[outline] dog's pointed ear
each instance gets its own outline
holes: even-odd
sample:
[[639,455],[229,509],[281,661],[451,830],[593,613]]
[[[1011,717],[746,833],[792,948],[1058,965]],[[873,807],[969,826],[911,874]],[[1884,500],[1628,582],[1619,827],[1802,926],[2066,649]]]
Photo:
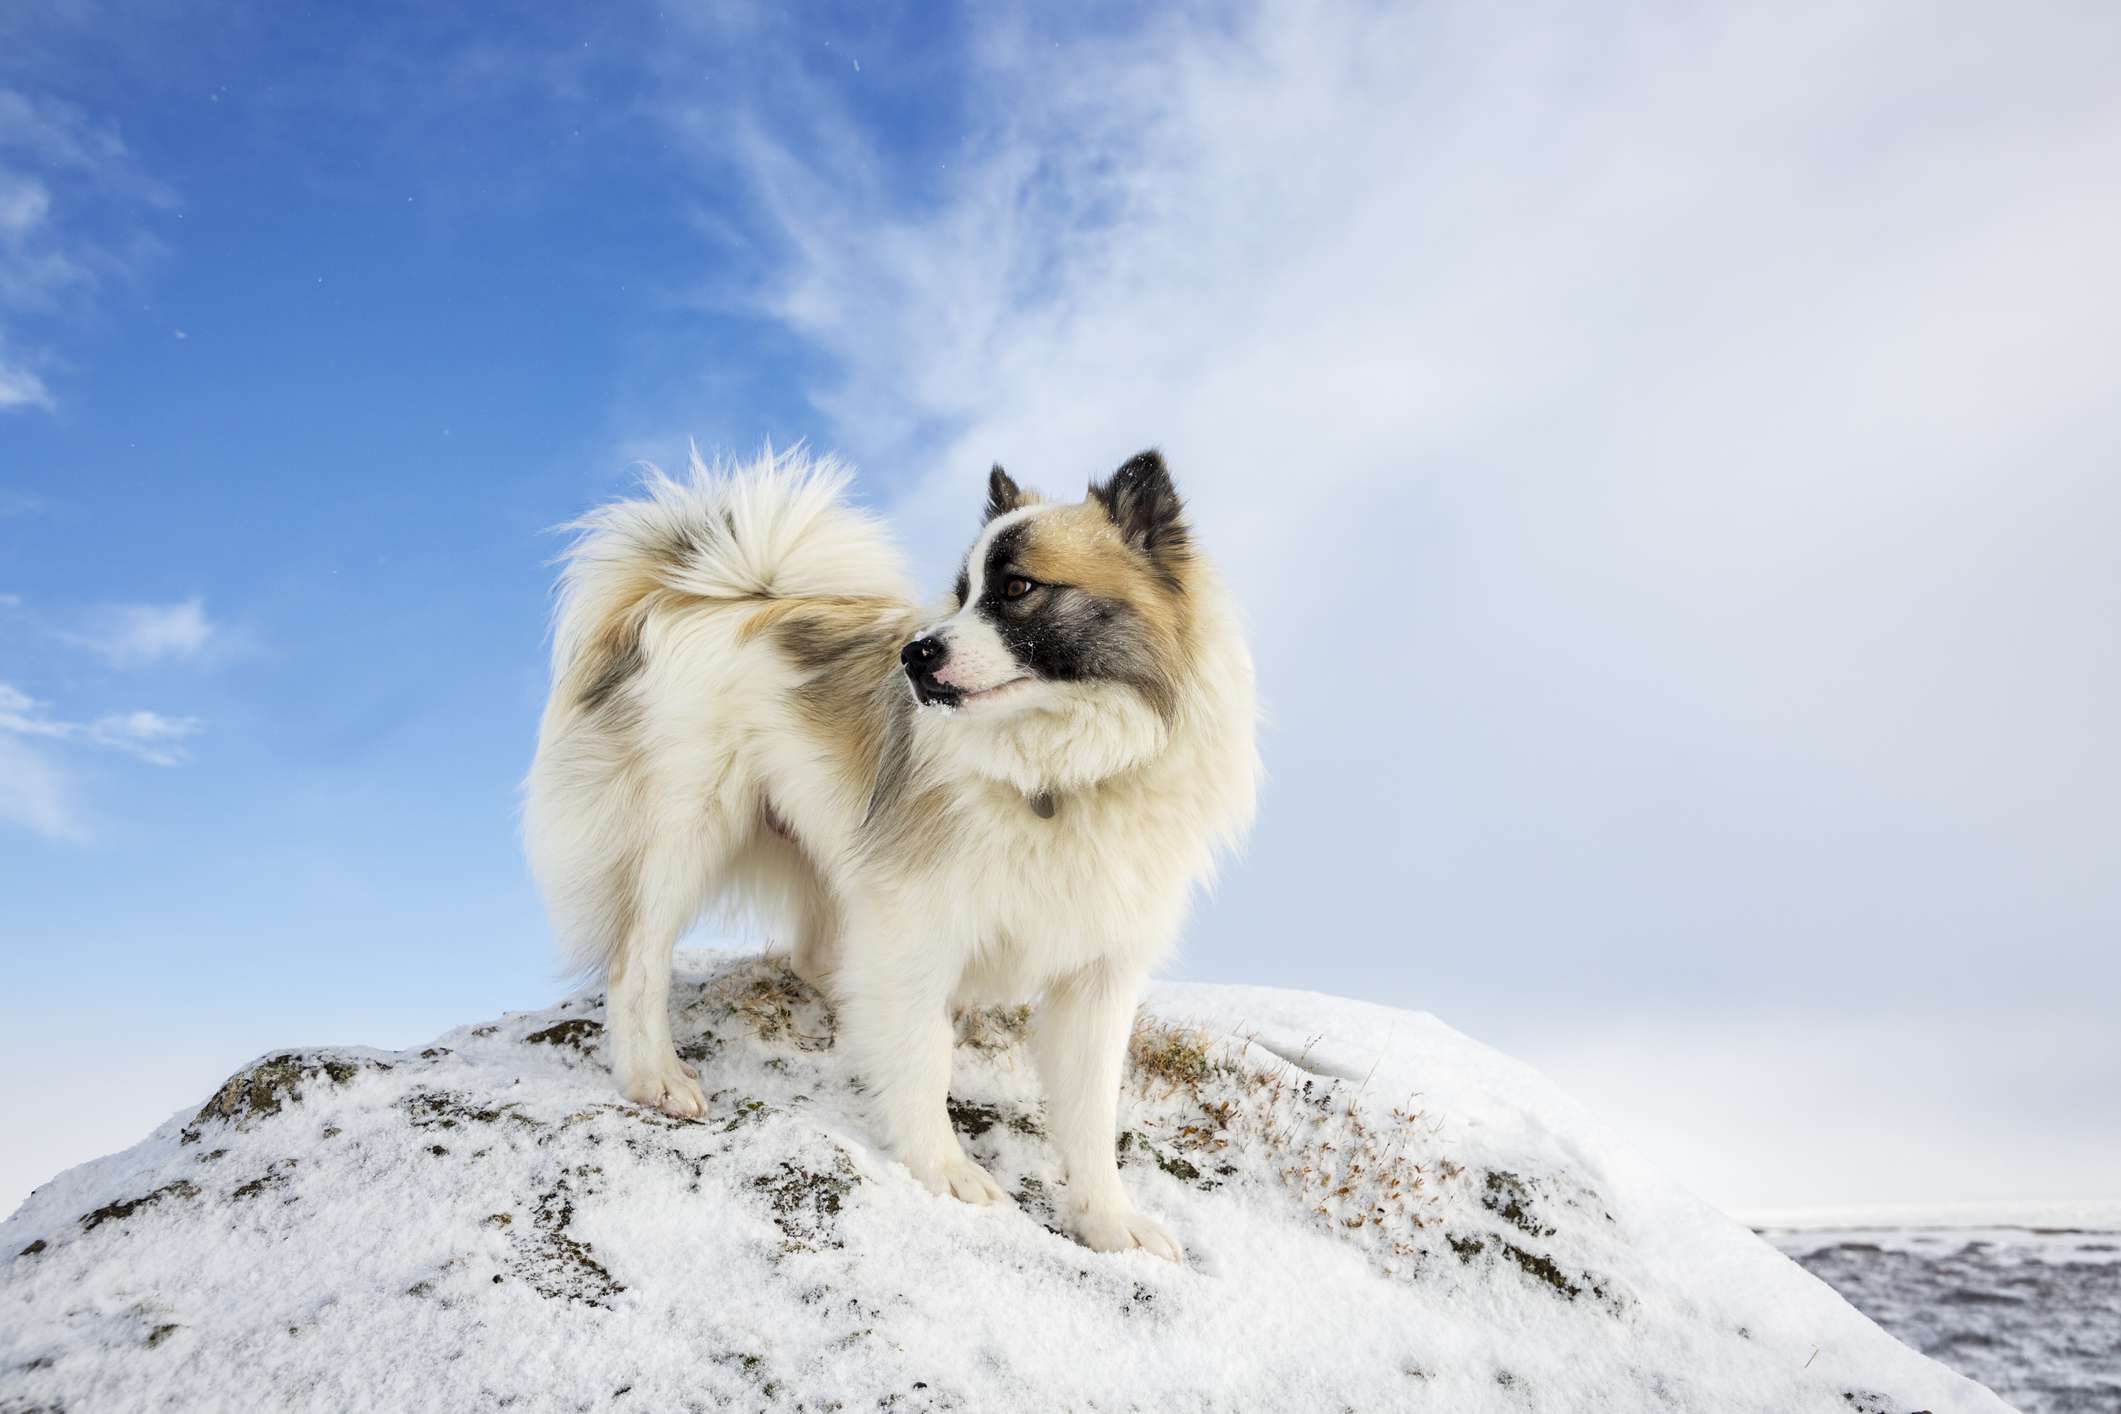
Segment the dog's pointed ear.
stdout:
[[1160,454],[1152,449],[1133,456],[1102,483],[1092,482],[1088,494],[1099,503],[1124,539],[1151,559],[1167,577],[1176,582],[1176,570],[1188,552],[1188,534],[1183,518],[1183,505]]
[[1036,498],[1028,495],[1018,486],[998,462],[990,471],[983,523],[1032,502]]

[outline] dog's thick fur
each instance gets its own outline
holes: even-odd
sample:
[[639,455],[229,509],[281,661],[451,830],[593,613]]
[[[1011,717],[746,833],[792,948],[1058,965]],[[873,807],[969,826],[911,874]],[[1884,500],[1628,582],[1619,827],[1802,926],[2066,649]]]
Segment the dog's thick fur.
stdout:
[[556,928],[581,965],[606,974],[611,1059],[624,1096],[684,1116],[704,1111],[702,1086],[674,1049],[667,1004],[673,943],[705,909],[752,909],[786,929],[797,971],[826,989],[890,1150],[932,1191],[986,1204],[1001,1190],[961,1149],[946,1114],[954,1007],[1036,1000],[1032,1038],[1078,1235],[1098,1251],[1140,1246],[1177,1260],[1179,1245],[1126,1199],[1115,1161],[1116,1108],[1124,1054],[1143,977],[1174,945],[1191,893],[1250,822],[1257,775],[1252,665],[1230,602],[1193,542],[1167,471],[1155,452],[1135,457],[1078,503],[1046,504],[994,469],[982,529],[945,603],[922,610],[881,527],[842,500],[846,471],[795,452],[712,473],[695,457],[687,483],[651,473],[644,498],[613,503],[587,517],[567,557],[557,618],[551,694],[526,788],[525,842]]

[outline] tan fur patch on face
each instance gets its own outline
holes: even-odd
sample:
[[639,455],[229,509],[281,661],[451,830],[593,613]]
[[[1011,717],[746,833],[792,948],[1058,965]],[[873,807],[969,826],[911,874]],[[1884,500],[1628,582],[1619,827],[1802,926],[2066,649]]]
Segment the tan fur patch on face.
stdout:
[[1185,589],[1187,564],[1177,565],[1179,588],[1175,590],[1124,539],[1101,506],[1092,501],[1043,511],[1027,519],[1015,567],[1041,583],[1070,586],[1096,597],[1125,604],[1137,616],[1151,640],[1165,673],[1175,676],[1190,665],[1191,610]]

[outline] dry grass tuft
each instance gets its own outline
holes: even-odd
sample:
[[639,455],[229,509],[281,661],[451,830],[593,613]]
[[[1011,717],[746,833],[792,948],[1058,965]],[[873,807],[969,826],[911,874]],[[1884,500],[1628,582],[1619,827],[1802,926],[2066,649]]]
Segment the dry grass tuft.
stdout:
[[1408,1270],[1433,1244],[1424,1230],[1440,1224],[1444,1207],[1440,1188],[1461,1176],[1463,1169],[1432,1150],[1437,1127],[1414,1108],[1393,1108],[1383,1120],[1366,1114],[1357,1102],[1358,1085],[1303,1070],[1288,1062],[1261,1068],[1246,1054],[1245,1037],[1216,1038],[1204,1030],[1141,1017],[1129,1043],[1136,1083],[1146,1101],[1183,1097],[1192,1112],[1161,1128],[1176,1149],[1213,1158],[1233,1150],[1265,1157],[1274,1174],[1321,1223],[1367,1247],[1387,1274]]
[[993,1007],[961,1010],[956,1016],[956,1036],[958,1044],[980,1052],[991,1053],[1010,1049],[1023,1039],[1028,1030],[1032,1012],[1028,1004],[1009,1007]]
[[829,1050],[835,1039],[832,1011],[821,996],[778,959],[762,958],[748,965],[737,967],[721,976],[707,989],[706,1000],[718,1005],[726,1015],[744,1022],[763,1041],[789,1040],[803,1051]]
[[1166,1023],[1139,1016],[1129,1039],[1129,1057],[1138,1075],[1157,1082],[1167,1089],[1194,1092],[1211,1077],[1213,1038],[1205,1030]]

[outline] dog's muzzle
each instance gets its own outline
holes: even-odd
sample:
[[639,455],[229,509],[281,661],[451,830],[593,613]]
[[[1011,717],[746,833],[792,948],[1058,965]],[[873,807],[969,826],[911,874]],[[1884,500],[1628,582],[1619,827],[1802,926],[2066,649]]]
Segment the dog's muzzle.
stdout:
[[935,676],[947,661],[949,654],[949,645],[938,636],[929,635],[915,640],[902,647],[900,661],[910,681],[917,701],[923,704],[955,705],[963,695],[960,690],[942,683]]

